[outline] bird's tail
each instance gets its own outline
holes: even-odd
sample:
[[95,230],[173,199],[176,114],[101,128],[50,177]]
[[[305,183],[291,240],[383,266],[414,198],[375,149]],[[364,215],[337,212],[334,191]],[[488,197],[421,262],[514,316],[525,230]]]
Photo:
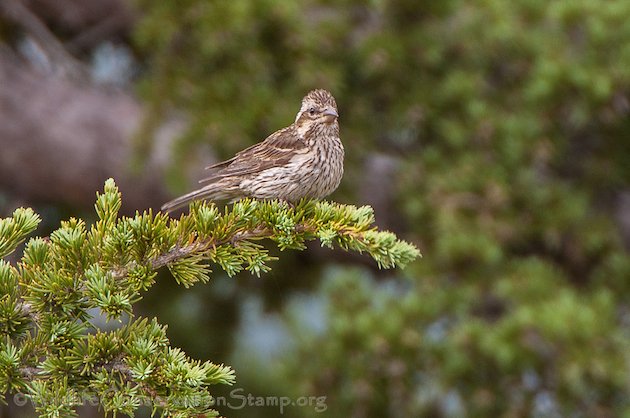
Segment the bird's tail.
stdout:
[[237,185],[227,185],[220,181],[215,183],[211,183],[199,189],[181,196],[162,205],[161,210],[166,212],[170,212],[187,205],[192,201],[201,200],[231,200],[239,198],[240,193]]

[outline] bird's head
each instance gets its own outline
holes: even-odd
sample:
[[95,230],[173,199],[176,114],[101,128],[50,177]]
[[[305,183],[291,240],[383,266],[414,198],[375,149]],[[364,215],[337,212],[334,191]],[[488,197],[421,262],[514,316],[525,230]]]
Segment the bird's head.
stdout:
[[322,89],[318,89],[310,92],[303,98],[301,107],[296,117],[295,123],[304,127],[309,127],[315,124],[333,125],[337,125],[338,112],[335,100],[331,93]]

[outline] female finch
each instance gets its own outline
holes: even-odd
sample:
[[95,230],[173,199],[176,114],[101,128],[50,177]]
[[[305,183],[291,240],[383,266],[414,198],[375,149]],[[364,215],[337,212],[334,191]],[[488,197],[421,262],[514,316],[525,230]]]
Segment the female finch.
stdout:
[[302,198],[322,198],[330,194],[339,186],[343,173],[344,149],[339,137],[338,113],[334,97],[326,90],[318,89],[310,92],[303,98],[301,107],[293,124],[272,134],[263,141],[237,153],[233,158],[207,167],[214,172],[199,183],[207,183],[203,187],[164,204],[161,210],[170,211],[186,205],[193,200],[228,200],[233,201],[246,197],[261,199],[278,199],[294,202]]

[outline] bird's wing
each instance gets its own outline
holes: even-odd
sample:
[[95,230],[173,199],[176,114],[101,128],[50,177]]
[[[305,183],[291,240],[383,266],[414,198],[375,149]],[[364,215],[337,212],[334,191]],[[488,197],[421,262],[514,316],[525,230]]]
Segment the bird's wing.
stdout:
[[295,155],[306,150],[306,145],[299,137],[294,127],[290,126],[274,133],[268,137],[263,141],[241,151],[232,158],[228,160],[206,167],[206,169],[219,169],[216,173],[209,177],[198,181],[201,183],[214,181],[220,178],[232,176],[242,176],[257,173],[270,168],[286,165]]

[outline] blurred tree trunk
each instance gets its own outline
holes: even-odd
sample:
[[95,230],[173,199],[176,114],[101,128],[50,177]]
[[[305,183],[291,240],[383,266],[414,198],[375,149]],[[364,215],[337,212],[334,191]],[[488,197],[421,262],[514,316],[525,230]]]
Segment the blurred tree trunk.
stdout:
[[70,34],[69,38],[65,45],[70,53],[78,53],[88,51],[105,40],[111,41],[123,39],[129,36],[136,19],[136,15],[129,0],[30,0],[25,3],[29,9],[50,27],[63,28],[64,32]]
[[0,51],[0,85],[12,87],[0,89],[0,186],[20,197],[30,201],[42,200],[69,204],[79,207],[92,207],[96,191],[101,189],[106,178],[114,176],[123,193],[126,212],[147,207],[157,207],[169,197],[164,185],[163,172],[169,158],[170,141],[175,135],[172,125],[164,128],[160,134],[151,155],[146,156],[145,168],[132,173],[133,148],[132,137],[143,117],[142,107],[134,97],[127,93],[80,82],[75,83],[66,78],[41,74],[6,49]]

